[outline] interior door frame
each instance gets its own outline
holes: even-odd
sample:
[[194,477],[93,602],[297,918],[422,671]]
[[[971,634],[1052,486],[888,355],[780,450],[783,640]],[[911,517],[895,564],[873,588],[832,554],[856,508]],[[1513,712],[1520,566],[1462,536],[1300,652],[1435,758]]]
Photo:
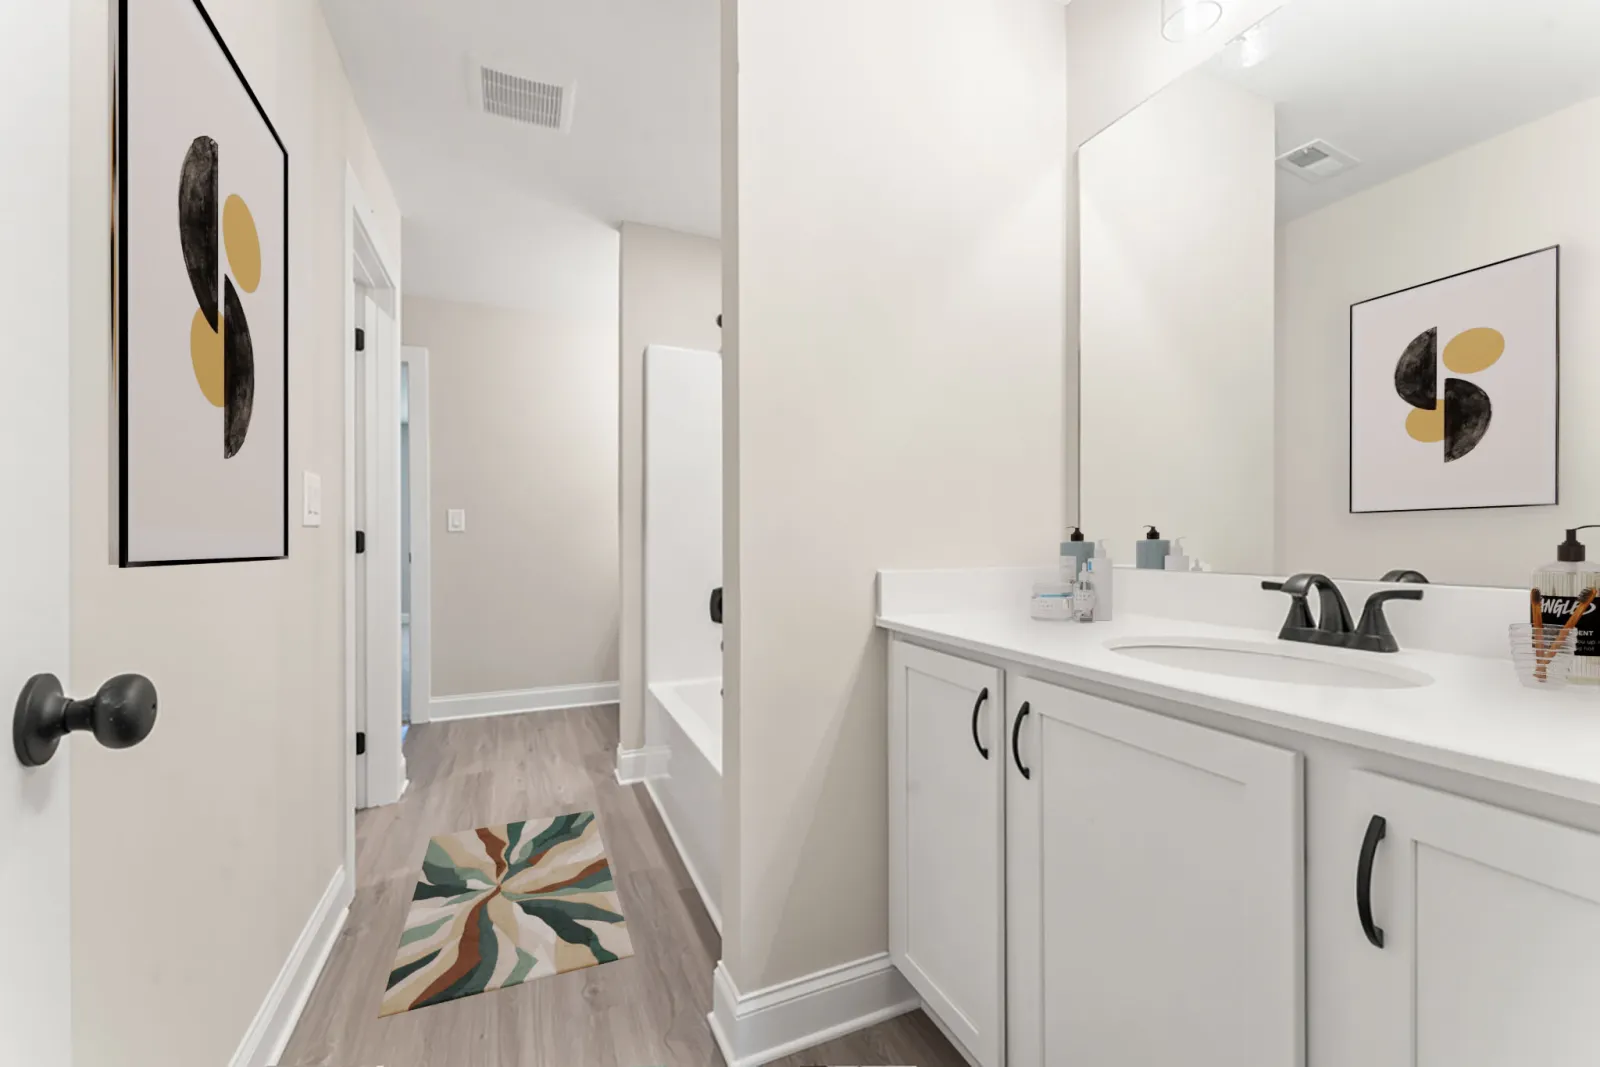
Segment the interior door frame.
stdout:
[[[346,776],[345,789],[347,869],[355,873],[355,809],[396,802],[406,786],[405,765],[400,743],[399,670],[399,497],[398,472],[400,292],[398,264],[381,242],[373,208],[352,167],[346,166],[344,238],[344,404],[343,569]],[[366,457],[369,493],[366,653],[369,703],[381,702],[387,687],[371,684],[393,673],[393,716],[368,714],[365,789],[360,795],[356,770],[356,626],[357,612],[355,572],[356,511],[355,488],[356,441],[355,334],[358,287],[363,288],[383,315],[366,348],[370,376],[377,380],[376,409],[366,421]],[[373,561],[377,545],[389,546],[383,557],[394,561],[392,598]],[[390,424],[396,455],[385,464],[382,429]],[[393,620],[373,615],[378,605],[385,616],[392,600]]]
[[411,533],[411,723],[415,725],[428,723],[431,717],[431,497],[429,379],[429,349],[422,347],[401,345],[401,361],[408,369],[410,513]]

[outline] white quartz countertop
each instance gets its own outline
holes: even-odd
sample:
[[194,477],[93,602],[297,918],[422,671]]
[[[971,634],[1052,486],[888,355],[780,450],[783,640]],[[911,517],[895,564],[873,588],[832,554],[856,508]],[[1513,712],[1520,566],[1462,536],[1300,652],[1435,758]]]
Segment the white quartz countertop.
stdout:
[[1427,763],[1592,804],[1600,804],[1600,687],[1576,686],[1542,692],[1518,684],[1510,660],[1411,650],[1393,654],[1335,651],[1344,662],[1406,668],[1433,677],[1433,684],[1408,690],[1312,686],[1210,674],[1140,660],[1111,650],[1106,643],[1131,638],[1199,638],[1273,642],[1277,632],[1121,613],[1115,621],[1089,624],[1034,620],[1021,605],[1018,609],[888,613],[878,617],[881,628],[922,642],[1072,679],[1083,679],[1138,694],[1195,706],[1243,719]]

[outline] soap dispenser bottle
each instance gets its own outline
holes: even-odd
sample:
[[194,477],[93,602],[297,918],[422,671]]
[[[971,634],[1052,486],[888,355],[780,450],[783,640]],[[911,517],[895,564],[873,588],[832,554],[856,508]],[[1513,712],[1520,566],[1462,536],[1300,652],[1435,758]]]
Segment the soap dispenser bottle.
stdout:
[[[1543,624],[1548,627],[1563,627],[1578,607],[1584,590],[1600,589],[1600,564],[1587,561],[1586,547],[1577,537],[1578,531],[1600,527],[1590,525],[1567,529],[1565,541],[1557,548],[1557,560],[1542,567],[1535,573],[1533,581],[1542,598],[1541,611]],[[1596,601],[1574,626],[1574,659],[1570,679],[1573,683],[1600,684],[1600,601]]]
[[1087,562],[1093,556],[1093,545],[1087,541],[1080,528],[1075,526],[1066,540],[1060,543],[1059,575],[1062,582],[1074,582],[1077,575],[1086,569]]
[[1103,622],[1112,620],[1114,600],[1114,570],[1106,540],[1098,542],[1093,556],[1088,565],[1089,574],[1095,591],[1095,600],[1093,612],[1093,620]]
[[1153,526],[1146,526],[1147,533],[1144,538],[1136,543],[1136,565],[1138,569],[1163,570],[1170,547],[1169,541],[1162,539],[1158,530]]

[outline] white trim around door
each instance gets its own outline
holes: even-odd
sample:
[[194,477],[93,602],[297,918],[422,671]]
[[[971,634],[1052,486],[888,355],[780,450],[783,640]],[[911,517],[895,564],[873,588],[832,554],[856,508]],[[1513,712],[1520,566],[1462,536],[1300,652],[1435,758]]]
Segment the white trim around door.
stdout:
[[[346,167],[344,226],[345,274],[345,314],[344,581],[346,749],[347,872],[355,876],[354,811],[358,808],[395,802],[406,785],[400,721],[399,431],[400,285],[399,263],[381,243],[375,213],[352,168]],[[376,312],[364,354],[368,361],[365,447],[357,452],[357,391],[355,337],[360,297],[369,297],[368,310]],[[357,775],[357,610],[366,611],[365,641],[366,695],[370,707],[383,713],[367,715],[365,775]],[[356,464],[358,454],[365,458],[368,526],[366,530],[368,580],[364,605],[357,603],[356,565]]]

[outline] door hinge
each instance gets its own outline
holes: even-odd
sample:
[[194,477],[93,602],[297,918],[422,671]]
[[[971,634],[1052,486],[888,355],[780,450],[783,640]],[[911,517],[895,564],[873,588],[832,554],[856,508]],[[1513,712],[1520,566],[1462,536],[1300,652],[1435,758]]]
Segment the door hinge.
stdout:
[[364,554],[366,551],[366,532],[357,530],[355,534],[355,550],[356,554]]
[[357,352],[363,352],[365,349],[365,332],[363,328],[358,327],[355,331],[355,348]]
[[357,756],[366,754],[366,734],[363,730],[356,733],[356,752]]

